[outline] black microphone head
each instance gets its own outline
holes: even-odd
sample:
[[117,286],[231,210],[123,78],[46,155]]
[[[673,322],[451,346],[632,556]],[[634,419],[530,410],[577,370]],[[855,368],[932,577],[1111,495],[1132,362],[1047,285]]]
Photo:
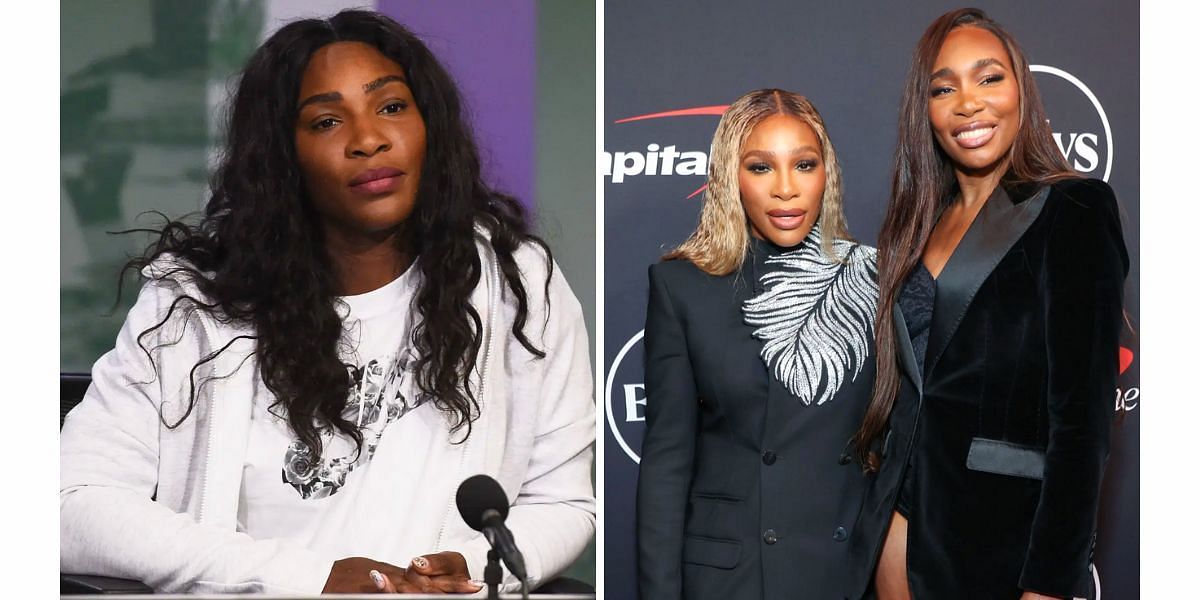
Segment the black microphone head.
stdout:
[[502,488],[498,482],[489,476],[480,474],[471,477],[462,482],[457,490],[456,501],[458,509],[463,519],[472,529],[483,530],[483,513],[490,508],[500,513],[502,519],[506,518],[509,510],[508,500]]

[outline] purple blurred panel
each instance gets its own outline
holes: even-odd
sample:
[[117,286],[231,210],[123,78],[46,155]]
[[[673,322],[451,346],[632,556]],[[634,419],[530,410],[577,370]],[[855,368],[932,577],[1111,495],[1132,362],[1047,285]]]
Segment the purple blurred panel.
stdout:
[[468,116],[480,147],[486,180],[494,187],[517,196],[529,209],[534,207],[535,108],[536,90],[536,4],[531,0],[512,0],[501,2],[487,2],[468,0],[442,0],[435,2],[379,0],[378,10],[402,23],[422,38],[455,79],[464,98]]

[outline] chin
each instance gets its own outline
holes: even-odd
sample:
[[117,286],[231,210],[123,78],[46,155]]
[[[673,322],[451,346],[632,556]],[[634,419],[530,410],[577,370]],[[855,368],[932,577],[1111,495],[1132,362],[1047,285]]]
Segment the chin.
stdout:
[[768,241],[777,246],[787,248],[796,246],[803,242],[812,228],[805,228],[793,230],[779,230],[769,233],[766,237]]

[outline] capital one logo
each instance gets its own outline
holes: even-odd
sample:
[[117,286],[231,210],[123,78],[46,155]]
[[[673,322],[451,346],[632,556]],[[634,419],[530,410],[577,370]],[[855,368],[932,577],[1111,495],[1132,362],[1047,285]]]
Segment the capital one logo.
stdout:
[[[711,128],[706,127],[702,132],[703,144],[692,142],[697,146],[690,150],[678,140],[664,141],[664,131],[655,132],[660,140],[645,144],[644,148],[632,149],[602,153],[600,167],[603,175],[610,178],[611,184],[622,184],[633,178],[651,176],[697,176],[701,186],[685,196],[690,199],[702,192],[706,186],[702,183],[707,175],[709,157],[704,148],[711,137]],[[617,125],[697,116],[720,117],[728,105],[713,105],[664,111],[628,117],[613,121]],[[695,130],[700,135],[701,130]]]
[[1089,87],[1073,75],[1061,69],[1045,65],[1030,65],[1030,70],[1036,74],[1041,74],[1037,81],[1048,116],[1056,145],[1071,167],[1082,174],[1108,181],[1113,163],[1113,138],[1107,114],[1099,100]]
[[644,349],[642,342],[644,335],[643,329],[632,336],[623,346],[616,356],[607,374],[605,386],[605,404],[607,421],[610,431],[623,451],[636,463],[640,462],[639,452],[644,431],[644,413],[646,401],[645,386],[641,367],[643,363]]

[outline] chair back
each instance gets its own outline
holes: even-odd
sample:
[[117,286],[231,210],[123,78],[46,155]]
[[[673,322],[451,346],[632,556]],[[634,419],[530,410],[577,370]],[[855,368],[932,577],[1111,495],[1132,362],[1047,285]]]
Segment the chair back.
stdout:
[[91,374],[83,373],[60,373],[60,430],[67,415],[83,398],[91,382]]

